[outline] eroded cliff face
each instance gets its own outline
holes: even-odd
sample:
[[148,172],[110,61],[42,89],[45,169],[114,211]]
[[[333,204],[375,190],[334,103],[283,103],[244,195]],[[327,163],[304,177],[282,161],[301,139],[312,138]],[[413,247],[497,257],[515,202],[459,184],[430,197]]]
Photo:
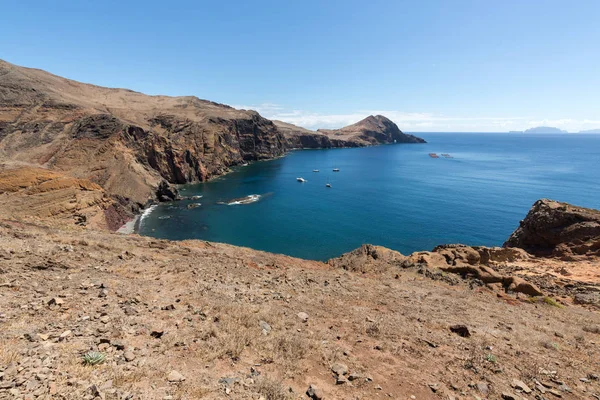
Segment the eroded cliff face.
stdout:
[[253,111],[237,110],[227,106],[191,97],[150,96],[124,89],[111,89],[81,83],[58,77],[43,71],[18,67],[0,60],[0,161],[8,166],[35,165],[75,177],[87,179],[101,186],[107,194],[141,205],[158,197],[156,191],[163,181],[177,184],[203,181],[227,171],[230,166],[253,160],[272,158],[285,154],[285,145],[283,137],[274,124]]
[[505,247],[518,247],[538,256],[554,256],[566,259],[575,259],[585,256],[600,256],[600,211],[576,206],[546,199],[541,199],[535,203],[519,226],[504,244]]

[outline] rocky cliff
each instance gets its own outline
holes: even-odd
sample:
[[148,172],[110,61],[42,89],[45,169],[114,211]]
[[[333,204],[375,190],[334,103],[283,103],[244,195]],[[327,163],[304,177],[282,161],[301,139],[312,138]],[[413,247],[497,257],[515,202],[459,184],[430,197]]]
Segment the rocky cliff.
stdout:
[[341,139],[342,138],[333,138],[323,133],[302,128],[282,121],[274,120],[273,122],[283,135],[287,149],[311,149],[330,148],[361,147],[360,143],[354,141]]
[[319,129],[317,132],[325,135],[332,139],[342,140],[355,143],[359,146],[364,146],[381,144],[402,143],[427,143],[423,139],[412,135],[403,133],[396,124],[387,118],[381,115],[373,116],[372,115],[356,123],[340,129],[331,130],[329,129]]
[[520,225],[503,245],[507,247],[517,247],[522,248],[533,254],[540,256],[555,256],[569,259],[584,256],[600,256],[600,211],[575,206],[565,203],[544,199],[536,202]]
[[360,147],[382,144],[403,143],[426,143],[424,139],[408,134],[403,133],[394,122],[383,116],[379,115],[375,116],[370,116],[354,124],[338,129],[321,129],[313,131],[287,123],[280,121],[273,121],[285,138],[286,144],[288,148],[306,148],[310,149],[321,148]]
[[284,154],[285,148],[283,137],[274,124],[253,111],[236,110],[228,106],[190,97],[150,96],[124,89],[111,89],[72,81],[38,70],[20,67],[0,61],[0,160],[7,166],[35,165],[75,177],[88,179],[102,187],[110,196],[117,196],[140,205],[156,197],[156,190],[162,182],[181,183],[202,181],[225,172],[231,166],[248,161],[275,157]]

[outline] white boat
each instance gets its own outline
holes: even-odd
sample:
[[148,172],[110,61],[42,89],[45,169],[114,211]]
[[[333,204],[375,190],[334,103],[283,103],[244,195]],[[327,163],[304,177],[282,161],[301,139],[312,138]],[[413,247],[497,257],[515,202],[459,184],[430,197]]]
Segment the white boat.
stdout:
[[313,172],[319,172],[319,170],[318,169],[314,169]]
[[334,167],[333,172],[338,172],[341,170],[339,168],[335,168]]
[[331,188],[331,184],[329,182],[328,184],[327,182],[326,187]]
[[306,182],[306,180],[304,178],[300,177],[298,177],[297,180],[299,182]]

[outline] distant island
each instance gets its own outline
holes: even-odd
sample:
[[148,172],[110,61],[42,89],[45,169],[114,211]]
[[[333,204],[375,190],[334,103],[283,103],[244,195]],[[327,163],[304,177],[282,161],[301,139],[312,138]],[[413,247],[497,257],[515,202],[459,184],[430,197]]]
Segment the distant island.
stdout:
[[600,134],[600,129],[592,129],[588,130],[580,130],[579,133],[587,133]]
[[536,127],[527,129],[522,133],[569,133],[565,130],[563,130],[554,127],[540,126],[541,127]]

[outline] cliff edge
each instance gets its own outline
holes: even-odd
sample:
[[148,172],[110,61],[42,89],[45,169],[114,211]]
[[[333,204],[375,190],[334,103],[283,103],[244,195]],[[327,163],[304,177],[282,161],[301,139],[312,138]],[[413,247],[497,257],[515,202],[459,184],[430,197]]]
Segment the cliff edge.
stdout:
[[581,207],[542,198],[535,203],[517,228],[504,244],[505,247],[518,247],[538,256],[552,256],[567,259],[577,259],[588,256],[600,256],[600,211]]

